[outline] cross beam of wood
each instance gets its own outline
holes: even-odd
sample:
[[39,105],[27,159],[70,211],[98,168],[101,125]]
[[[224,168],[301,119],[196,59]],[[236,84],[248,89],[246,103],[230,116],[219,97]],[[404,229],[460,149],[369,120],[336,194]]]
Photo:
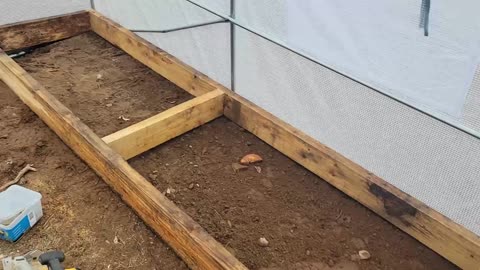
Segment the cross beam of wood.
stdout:
[[[100,31],[104,38],[118,45],[121,40],[120,47],[135,58],[144,62],[158,73],[191,93],[192,77],[195,84],[195,90],[204,93],[216,88],[225,91],[225,116],[252,133],[281,152],[373,211],[449,260],[462,268],[478,270],[480,263],[480,238],[476,235],[419,201],[400,190],[329,148],[238,95],[223,87],[216,82],[187,66],[179,60],[155,47],[140,37],[135,35],[97,12],[91,12],[93,31]],[[146,61],[144,55],[158,58]]]
[[51,95],[34,79],[16,63],[0,50],[0,77],[16,94],[27,105],[79,156],[120,195],[125,202],[132,207],[145,223],[161,236],[192,269],[248,269],[234,257],[199,225],[160,192],[135,170],[117,153],[111,148],[68,109]]
[[157,115],[119,131],[105,137],[103,139],[108,145],[125,159],[129,159],[193,129],[223,115],[223,108],[224,92],[220,90],[215,90],[178,105]]
[[[232,92],[165,52],[95,11],[89,11],[91,26],[78,28],[82,31],[90,28],[104,38],[119,47],[144,64],[193,95],[205,98],[207,93],[219,94],[218,89],[224,94],[224,114],[230,119],[339,189],[452,262],[464,269],[480,269],[480,238],[476,235],[419,201],[406,194],[368,171],[238,95]],[[138,215],[176,251],[192,269],[247,269],[197,224],[164,196],[103,141],[14,62],[0,51],[0,78],[38,115],[99,175],[136,211]],[[187,130],[179,128],[163,138],[157,139],[153,133],[159,132],[171,120],[180,123],[185,107],[177,111],[171,109],[144,122],[104,138],[121,152],[121,146],[115,146],[120,140],[139,153]],[[49,42],[74,35],[77,31],[58,29],[68,33],[57,36],[53,34],[42,35],[28,34],[33,32],[52,33],[52,24],[59,18],[51,18],[0,28],[0,42],[12,50]],[[199,109],[209,102],[194,104],[197,98],[186,105]],[[129,150],[123,153],[124,158],[136,154]],[[205,121],[210,117],[199,117]],[[20,36],[15,38],[12,33]]]

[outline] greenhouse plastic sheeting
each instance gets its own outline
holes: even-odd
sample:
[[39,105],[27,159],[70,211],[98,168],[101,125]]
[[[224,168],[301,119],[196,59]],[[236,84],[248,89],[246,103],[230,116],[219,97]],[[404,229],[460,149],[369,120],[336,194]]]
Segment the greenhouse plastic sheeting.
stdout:
[[305,52],[326,65],[351,76],[369,85],[403,98],[411,104],[428,108],[458,119],[462,116],[465,100],[471,86],[480,57],[480,16],[476,16],[476,10],[480,10],[480,1],[471,1],[470,14],[466,13],[461,16],[456,16],[465,7],[453,1],[435,1],[430,12],[429,35],[425,37],[423,28],[419,28],[419,21],[422,13],[417,1],[351,0],[332,1],[328,0],[288,0],[286,8],[287,41],[293,46]]
[[[236,91],[250,100],[330,147],[455,221],[480,235],[480,144],[480,140],[380,94],[361,84],[308,60],[237,27],[236,32]],[[228,24],[217,24],[204,27],[165,34],[140,34],[145,38],[228,87],[230,80],[230,33]],[[150,0],[138,1],[116,0],[96,0],[98,10],[128,28],[156,30],[214,20],[218,18],[182,0]],[[479,26],[476,22],[478,9],[476,0],[467,0],[459,2],[444,0],[432,1],[430,37],[424,37],[416,24],[419,20],[421,0],[408,0],[395,2],[419,12],[411,13],[409,22],[421,42],[428,38],[440,42],[451,40],[465,47],[458,48],[463,55],[474,58]],[[373,83],[378,83],[379,90],[405,95],[418,104],[444,113],[448,117],[480,132],[480,70],[473,76],[474,66],[466,63],[459,80],[472,86],[455,89],[462,98],[452,97],[453,111],[448,111],[444,103],[427,104],[429,99],[422,99],[405,91],[384,85],[373,76],[369,77]],[[236,0],[236,19],[250,27],[269,34],[293,46],[300,45],[291,38],[289,24],[288,0]],[[230,0],[197,0],[197,2],[228,16]],[[357,58],[349,67],[344,60],[340,63],[329,63],[347,73],[355,73]],[[457,67],[439,66],[429,71],[434,79],[444,80],[438,76]],[[323,57],[307,46],[304,50],[319,58]],[[423,67],[410,60],[408,68],[414,69]],[[375,0],[361,0],[366,5],[380,2]],[[453,87],[453,83],[446,78],[446,82],[439,85]],[[437,15],[439,11],[445,14],[439,23]],[[438,25],[443,25],[448,29],[442,32]],[[398,34],[394,28],[386,34]],[[392,62],[401,61],[396,54]],[[388,46],[382,42],[376,46]],[[378,52],[389,50],[383,47]],[[354,77],[362,74],[348,74]],[[464,28],[459,33],[456,28]],[[330,33],[334,39],[336,33]],[[395,21],[384,21],[388,24]],[[461,36],[450,36],[457,33]]]
[[64,0],[60,1],[56,0],[0,0],[0,10],[2,13],[0,17],[0,25],[22,21],[31,20],[51,16],[59,15],[72,12],[88,9],[90,8],[90,4],[89,0]]

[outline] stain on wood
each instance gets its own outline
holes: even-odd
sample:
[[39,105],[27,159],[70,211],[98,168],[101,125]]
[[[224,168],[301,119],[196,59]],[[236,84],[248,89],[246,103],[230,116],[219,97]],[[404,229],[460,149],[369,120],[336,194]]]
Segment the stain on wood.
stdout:
[[399,198],[387,190],[378,185],[372,182],[369,186],[369,191],[374,195],[379,198],[383,201],[385,210],[388,215],[396,218],[402,221],[406,225],[411,226],[410,222],[404,217],[409,216],[414,218],[417,213],[417,209],[415,208],[405,201]]

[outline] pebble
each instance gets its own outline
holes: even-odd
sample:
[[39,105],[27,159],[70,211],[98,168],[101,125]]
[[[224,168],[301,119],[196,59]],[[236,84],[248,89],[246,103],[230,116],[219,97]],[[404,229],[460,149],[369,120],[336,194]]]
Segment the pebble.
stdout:
[[366,260],[370,259],[371,255],[368,251],[364,250],[360,250],[358,253],[360,259],[362,260]]
[[195,183],[191,183],[188,187],[189,189],[193,189],[195,185],[193,184]]
[[35,144],[39,147],[41,147],[45,146],[45,142],[44,141],[40,141]]
[[267,247],[269,244],[268,240],[266,238],[262,237],[258,240],[258,244],[263,247]]

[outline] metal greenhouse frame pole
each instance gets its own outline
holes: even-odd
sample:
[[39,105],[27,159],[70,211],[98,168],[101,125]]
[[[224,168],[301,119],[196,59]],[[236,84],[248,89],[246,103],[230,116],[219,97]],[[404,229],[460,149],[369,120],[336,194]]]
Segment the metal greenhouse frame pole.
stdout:
[[[419,108],[411,104],[407,101],[403,99],[377,89],[353,77],[336,70],[320,62],[307,54],[300,52],[281,41],[267,34],[259,32],[254,29],[242,24],[233,17],[225,16],[192,0],[185,0],[188,2],[200,8],[228,21],[233,25],[241,28],[279,46],[291,52],[325,68],[351,80],[359,84],[369,88],[382,95],[398,102],[445,124],[480,140],[480,133],[473,129],[446,119],[438,113]],[[236,76],[232,72],[232,77]],[[234,71],[233,66],[231,71]]]

